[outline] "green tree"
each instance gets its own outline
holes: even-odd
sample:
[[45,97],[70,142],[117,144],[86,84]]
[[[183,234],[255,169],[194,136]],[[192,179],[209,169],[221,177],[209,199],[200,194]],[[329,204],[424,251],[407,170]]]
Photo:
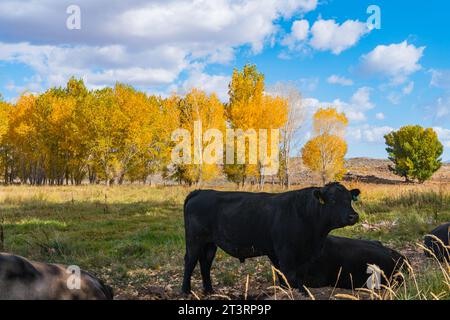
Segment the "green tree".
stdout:
[[386,135],[385,138],[389,159],[393,162],[394,166],[390,166],[390,170],[397,175],[404,177],[406,181],[410,181],[415,178],[421,183],[429,179],[441,166],[441,156],[443,152],[443,146],[439,140],[435,131],[431,128],[426,129],[418,125],[414,126],[411,125],[402,127],[398,131],[394,131]]

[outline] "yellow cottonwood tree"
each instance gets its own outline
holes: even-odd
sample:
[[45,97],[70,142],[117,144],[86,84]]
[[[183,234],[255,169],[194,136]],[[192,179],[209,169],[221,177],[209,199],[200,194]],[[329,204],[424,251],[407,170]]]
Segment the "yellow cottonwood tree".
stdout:
[[5,184],[9,183],[9,167],[11,163],[10,158],[10,146],[8,142],[7,136],[9,128],[9,123],[10,113],[12,110],[12,105],[3,101],[0,95],[0,172],[3,173],[4,179]]
[[[186,129],[190,132],[191,140],[192,160],[194,160],[194,140],[199,137],[195,137],[194,128],[195,122],[201,123],[201,130],[200,134],[202,139],[199,143],[204,151],[211,144],[219,137],[210,137],[207,142],[203,140],[203,133],[210,129],[215,129],[219,131],[223,137],[225,129],[224,107],[222,103],[215,94],[208,95],[204,92],[194,88],[180,100],[178,105],[179,113],[180,128]],[[215,163],[207,163],[200,154],[200,163],[184,164],[178,164],[175,169],[174,178],[180,181],[190,184],[213,180],[221,174],[221,168]],[[224,140],[219,143],[223,145]]]
[[9,127],[7,135],[8,142],[13,148],[11,155],[15,162],[14,175],[18,177],[22,182],[28,182],[31,184],[39,183],[40,177],[42,170],[41,156],[36,137],[36,128],[33,120],[36,104],[36,96],[29,94],[23,94],[19,98],[10,115]]
[[41,170],[43,170],[39,178],[39,184],[43,183],[42,179],[47,180],[51,184],[62,184],[70,180],[69,162],[72,157],[71,151],[72,145],[70,137],[73,133],[73,118],[75,107],[75,100],[67,98],[63,89],[51,89],[46,92],[37,98],[35,111],[32,118],[35,129],[35,137],[38,148],[40,150],[41,162]]
[[[277,129],[283,127],[287,120],[287,101],[279,97],[273,97],[264,93],[264,76],[257,70],[255,65],[245,65],[242,71],[234,70],[229,88],[230,100],[226,107],[226,115],[232,129],[240,129],[245,132],[248,130],[255,130],[257,138],[259,134],[259,129]],[[252,177],[262,185],[264,182],[261,172],[263,166],[259,163],[255,164],[249,164],[247,159],[246,164],[225,164],[224,170],[229,180],[243,185],[248,177]],[[249,142],[246,138],[246,157],[250,158]],[[270,145],[271,139],[269,130],[268,135],[268,145]],[[236,147],[234,151],[236,154]]]
[[344,139],[344,134],[348,121],[344,113],[338,113],[336,109],[331,108],[319,109],[315,114],[313,118],[315,122],[313,124],[315,135],[312,139],[308,141],[302,149],[302,159],[304,164],[311,170],[320,174],[323,185],[332,180],[340,180],[345,172],[344,163],[344,158],[347,151],[347,145]]
[[324,134],[340,136],[343,137],[345,133],[345,130],[348,125],[348,120],[344,112],[340,113],[334,108],[321,108],[313,115],[313,126],[315,135],[320,135]]

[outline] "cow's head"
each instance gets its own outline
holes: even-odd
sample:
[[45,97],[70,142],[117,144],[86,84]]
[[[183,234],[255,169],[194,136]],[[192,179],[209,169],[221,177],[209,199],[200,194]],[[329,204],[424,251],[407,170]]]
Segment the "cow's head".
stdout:
[[331,183],[322,188],[314,190],[313,195],[322,207],[322,212],[330,219],[331,225],[331,229],[334,229],[343,227],[353,225],[358,221],[359,217],[358,213],[352,208],[352,201],[356,201],[361,191],[357,189],[350,190],[346,189],[341,183]]

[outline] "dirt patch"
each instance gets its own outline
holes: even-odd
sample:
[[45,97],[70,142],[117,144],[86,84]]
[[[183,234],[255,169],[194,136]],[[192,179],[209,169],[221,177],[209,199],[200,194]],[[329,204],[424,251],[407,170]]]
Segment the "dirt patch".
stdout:
[[[214,281],[216,291],[214,294],[206,296],[201,292],[201,277],[197,269],[192,279],[193,295],[187,296],[180,293],[181,277],[182,272],[181,268],[177,268],[170,271],[155,271],[139,269],[130,273],[125,287],[119,287],[115,293],[115,298],[120,300],[127,299],[150,300],[163,300],[167,299],[180,300],[190,299],[227,300],[307,300],[313,299],[322,300],[350,299],[352,297],[358,297],[358,299],[372,299],[371,295],[362,291],[354,290],[348,290],[329,287],[309,289],[311,296],[305,296],[301,294],[296,290],[290,291],[277,287],[262,274],[265,272],[257,272],[250,274],[243,272],[243,267],[238,267],[236,278],[243,281],[237,281],[232,285],[223,285],[218,281]],[[412,245],[403,247],[399,250],[409,261],[416,273],[423,270],[426,259],[420,249]],[[218,262],[213,268],[212,273],[213,279],[217,279],[219,273],[230,266],[222,266],[223,262]],[[262,268],[271,268],[268,263],[260,263],[258,262],[255,269]]]

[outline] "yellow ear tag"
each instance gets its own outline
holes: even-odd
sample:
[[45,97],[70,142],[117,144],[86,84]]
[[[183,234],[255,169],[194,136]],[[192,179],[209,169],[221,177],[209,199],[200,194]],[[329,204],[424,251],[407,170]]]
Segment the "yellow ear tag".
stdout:
[[319,200],[320,204],[324,205],[325,203],[325,202],[321,197]]

